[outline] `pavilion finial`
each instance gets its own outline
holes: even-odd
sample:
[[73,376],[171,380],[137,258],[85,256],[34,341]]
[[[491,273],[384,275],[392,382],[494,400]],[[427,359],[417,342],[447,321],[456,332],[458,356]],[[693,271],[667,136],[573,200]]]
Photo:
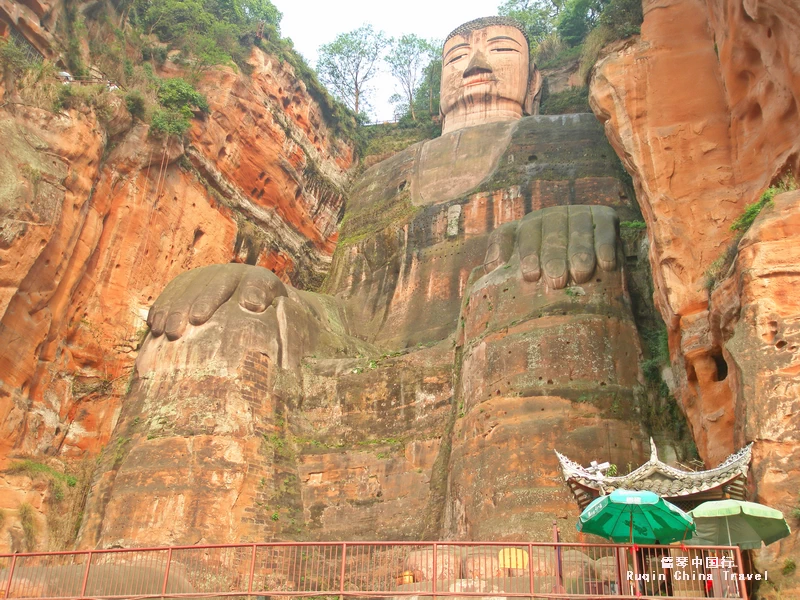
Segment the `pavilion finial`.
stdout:
[[652,437],[650,439],[650,447],[651,449],[650,462],[654,463],[659,461],[658,457],[657,448],[654,441]]

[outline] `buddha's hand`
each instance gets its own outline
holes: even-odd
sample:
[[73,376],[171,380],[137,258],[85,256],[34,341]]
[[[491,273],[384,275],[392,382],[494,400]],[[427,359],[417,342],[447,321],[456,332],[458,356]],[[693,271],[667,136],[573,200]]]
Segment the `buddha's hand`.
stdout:
[[242,312],[256,317],[263,314],[281,298],[288,297],[287,288],[271,271],[264,268],[238,264],[223,264],[198,268],[181,274],[169,283],[149,311],[147,322],[154,337],[165,335],[170,342],[181,338],[189,329],[202,325],[209,321],[224,304],[235,303]]
[[562,289],[570,283],[581,284],[589,280],[598,266],[604,271],[612,271],[617,268],[616,247],[618,220],[615,210],[604,206],[580,206],[551,207],[531,212],[519,221],[503,225],[495,230],[490,237],[483,270],[488,274],[507,264],[517,252],[521,277],[528,282],[536,282],[542,279],[550,289]]

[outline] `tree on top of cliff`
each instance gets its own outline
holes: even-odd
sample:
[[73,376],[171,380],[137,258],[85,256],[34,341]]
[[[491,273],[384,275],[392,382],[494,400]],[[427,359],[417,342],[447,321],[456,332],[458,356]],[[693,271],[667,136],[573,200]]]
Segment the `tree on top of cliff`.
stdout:
[[366,95],[371,91],[368,85],[378,72],[379,58],[389,42],[383,32],[375,32],[371,25],[365,25],[351,32],[338,35],[333,42],[320,47],[317,68],[321,81],[358,116],[367,105]]
[[410,114],[413,121],[417,120],[414,103],[414,96],[425,74],[425,67],[436,58],[439,48],[435,45],[413,34],[409,34],[392,41],[391,48],[385,59],[389,65],[391,73],[400,84],[403,100],[407,102]]
[[531,52],[535,52],[540,41],[555,30],[559,15],[567,0],[507,0],[498,7],[498,14],[514,18],[525,26],[531,46]]

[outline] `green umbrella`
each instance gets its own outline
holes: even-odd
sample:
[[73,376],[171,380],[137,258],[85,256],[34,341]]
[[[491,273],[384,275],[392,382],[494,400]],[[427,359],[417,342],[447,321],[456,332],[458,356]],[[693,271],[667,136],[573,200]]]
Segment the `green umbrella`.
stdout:
[[722,545],[736,545],[743,549],[759,549],[763,543],[768,545],[789,535],[791,531],[781,511],[756,503],[729,499],[702,503],[690,512],[695,520],[697,528],[695,544]]
[[692,518],[676,506],[664,500],[653,492],[643,491],[615,490],[611,494],[597,498],[581,513],[577,525],[578,531],[595,534],[616,542],[624,542],[629,541],[644,544],[658,543],[665,544],[690,537],[695,528]]

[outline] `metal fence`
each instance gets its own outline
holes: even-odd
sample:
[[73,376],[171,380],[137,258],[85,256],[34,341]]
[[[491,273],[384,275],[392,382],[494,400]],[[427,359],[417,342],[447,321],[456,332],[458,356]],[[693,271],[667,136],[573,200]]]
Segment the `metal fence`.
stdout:
[[298,596],[320,600],[350,597],[431,600],[438,598],[549,598],[572,599],[613,597],[620,598],[747,598],[741,552],[735,547],[638,546],[606,544],[539,543],[360,542],[300,543],[283,543],[197,546],[0,555],[0,598],[112,598],[247,597],[276,598]]

